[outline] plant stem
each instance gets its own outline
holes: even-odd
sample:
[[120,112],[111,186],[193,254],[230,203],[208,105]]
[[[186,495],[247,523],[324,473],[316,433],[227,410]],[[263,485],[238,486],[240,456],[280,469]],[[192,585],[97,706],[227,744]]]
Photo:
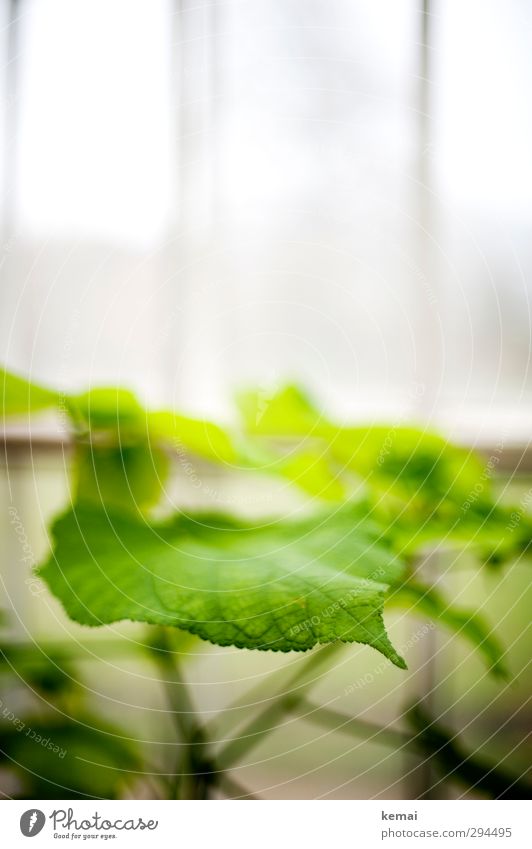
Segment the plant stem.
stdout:
[[314,651],[308,659],[289,680],[281,692],[277,693],[267,706],[253,719],[247,724],[239,735],[228,742],[221,750],[216,757],[217,765],[222,769],[229,768],[263,740],[264,735],[274,730],[280,720],[287,710],[294,709],[303,699],[307,688],[314,682],[318,668],[328,662],[331,658],[344,644],[332,644]]
[[307,701],[301,700],[297,705],[292,707],[299,715],[303,714],[305,719],[337,732],[341,732],[365,739],[370,738],[372,742],[379,743],[393,747],[416,746],[416,742],[410,735],[395,729],[386,728],[370,722],[351,717],[345,714],[322,707],[318,707]]
[[97,639],[78,641],[74,644],[59,640],[54,641],[44,640],[33,641],[29,640],[3,644],[0,650],[0,661],[5,660],[9,662],[35,662],[36,657],[40,659],[39,652],[44,662],[58,659],[65,660],[100,660],[109,657],[133,654],[137,655],[142,652],[143,647],[122,639]]
[[227,773],[219,773],[219,784],[225,795],[230,798],[249,800],[254,800],[258,798],[250,792],[231,776]]
[[175,745],[178,747],[178,757],[171,787],[172,798],[189,799],[207,799],[208,787],[213,778],[214,774],[207,755],[203,730],[197,719],[197,714],[185,681],[182,676],[179,663],[164,629],[160,628],[158,632],[158,641],[153,650],[164,677],[162,681],[165,687],[176,729],[181,741]]

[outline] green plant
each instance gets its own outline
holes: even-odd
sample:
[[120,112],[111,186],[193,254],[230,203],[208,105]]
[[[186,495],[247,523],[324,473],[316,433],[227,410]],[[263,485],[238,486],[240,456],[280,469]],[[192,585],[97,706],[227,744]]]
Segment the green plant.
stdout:
[[[450,546],[477,558],[479,568],[491,568],[528,550],[532,534],[532,522],[523,509],[502,505],[494,494],[490,471],[480,456],[421,429],[399,426],[343,427],[325,418],[299,388],[287,386],[265,401],[260,392],[246,392],[239,397],[240,420],[232,430],[170,412],[145,410],[133,394],[121,388],[97,388],[82,394],[67,395],[43,388],[4,371],[0,375],[4,416],[31,417],[50,407],[66,417],[73,444],[70,508],[51,525],[52,552],[37,571],[72,619],[83,625],[96,626],[127,619],[154,625],[148,653],[162,675],[176,722],[179,755],[169,792],[179,798],[206,798],[217,786],[242,796],[227,770],[288,712],[298,710],[319,668],[325,668],[341,644],[356,642],[368,645],[401,669],[407,665],[388,637],[382,615],[388,605],[421,612],[477,646],[494,676],[507,676],[505,654],[488,624],[474,612],[455,607],[418,572],[421,555]],[[208,730],[197,719],[183,677],[175,635],[189,633],[216,644],[256,650],[314,651],[275,695],[274,682],[267,682],[268,704],[232,742],[213,756]],[[209,510],[170,511],[165,494],[174,459],[183,464],[189,455],[207,462],[285,478],[311,496],[311,507],[297,519],[269,518],[256,522]],[[446,732],[414,733],[411,745],[427,746]],[[465,757],[467,768],[475,776],[482,767]],[[373,730],[359,723],[357,734]],[[410,713],[420,724],[421,710]]]

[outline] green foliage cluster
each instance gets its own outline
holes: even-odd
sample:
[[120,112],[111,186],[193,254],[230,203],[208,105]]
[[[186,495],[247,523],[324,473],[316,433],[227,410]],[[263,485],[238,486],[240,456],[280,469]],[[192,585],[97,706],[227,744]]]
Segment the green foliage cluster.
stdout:
[[[166,682],[181,744],[178,767],[168,773],[170,795],[180,798],[205,798],[214,784],[241,794],[227,770],[288,712],[304,707],[306,689],[317,667],[326,663],[340,644],[357,642],[372,647],[401,669],[407,665],[388,637],[383,617],[394,606],[425,616],[471,643],[480,653],[492,675],[508,676],[504,653],[492,629],[476,611],[464,610],[429,582],[418,565],[429,552],[458,549],[475,558],[480,569],[493,569],[528,552],[532,536],[532,522],[523,507],[500,504],[493,485],[494,465],[476,453],[420,428],[398,425],[343,426],[327,418],[299,387],[287,386],[266,395],[262,390],[246,391],[237,398],[238,420],[231,429],[169,411],[148,411],[130,391],[115,387],[94,388],[82,394],[62,394],[0,369],[1,410],[4,420],[31,420],[46,409],[58,411],[73,443],[69,508],[50,526],[51,553],[37,571],[72,619],[90,627],[128,619],[156,626],[147,652]],[[88,796],[96,781],[104,798],[120,796],[126,772],[146,774],[146,765],[126,735],[86,709],[67,657],[0,642],[0,677],[15,674],[46,701],[50,710],[26,717],[27,726],[60,742],[69,753],[69,797]],[[198,723],[177,663],[176,642],[187,633],[216,644],[254,650],[305,651],[321,646],[273,699],[269,682],[267,707],[213,761],[204,726]],[[256,522],[204,508],[168,513],[167,487],[172,473],[191,461],[283,478],[305,495],[297,518],[265,517]],[[521,786],[515,777],[479,763],[417,705],[407,715],[412,737],[312,707],[311,720],[379,739],[391,745],[409,746],[490,795],[506,795]],[[28,741],[12,723],[0,722],[0,749],[10,764],[33,764],[24,772],[25,795],[36,798],[62,796],[64,766],[37,746],[26,752]],[[100,776],[78,767],[93,760],[101,765]]]
[[[232,434],[215,423],[164,411],[147,411],[132,393],[122,388],[96,388],[82,394],[64,395],[3,371],[0,376],[4,416],[29,416],[50,407],[67,413],[74,442],[71,508],[52,525],[53,551],[39,573],[74,620],[91,626],[125,619],[174,626],[217,644],[251,649],[302,650],[337,641],[366,643],[400,666],[406,666],[386,635],[383,617],[385,604],[415,607],[479,646],[494,673],[504,673],[501,649],[487,625],[474,612],[457,609],[414,574],[418,557],[430,547],[459,546],[471,552],[484,564],[524,553],[530,544],[532,524],[525,514],[515,528],[515,509],[498,504],[483,458],[434,434],[409,426],[339,426],[325,417],[298,387],[288,386],[264,399],[260,391],[244,392],[238,399],[240,419]],[[173,456],[188,454],[204,461],[283,476],[312,496],[313,515],[297,520],[267,520],[254,524],[233,516],[201,510],[155,521],[150,513],[163,499]]]

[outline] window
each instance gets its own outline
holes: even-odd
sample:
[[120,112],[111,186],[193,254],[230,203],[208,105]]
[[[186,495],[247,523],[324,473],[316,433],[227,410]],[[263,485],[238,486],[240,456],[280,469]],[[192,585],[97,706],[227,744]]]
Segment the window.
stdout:
[[340,416],[371,419],[415,417],[470,439],[527,439],[531,421],[529,276],[532,258],[527,234],[531,211],[532,106],[528,96],[532,66],[527,44],[531,13],[522,2],[428,3],[428,33],[422,34],[420,5],[406,0],[309,2],[286,0],[173,3],[168,0],[21,0],[10,5],[12,21],[5,31],[4,252],[2,269],[1,356],[9,366],[66,386],[118,381],[131,384],[148,399],[217,415],[227,412],[232,389],[244,383],[277,384],[291,378],[307,383]]

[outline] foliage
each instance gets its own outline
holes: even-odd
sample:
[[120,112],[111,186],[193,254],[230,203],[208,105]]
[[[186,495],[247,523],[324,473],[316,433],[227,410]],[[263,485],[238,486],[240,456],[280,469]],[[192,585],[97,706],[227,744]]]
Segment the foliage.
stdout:
[[[258,390],[240,394],[239,405],[245,431],[270,452],[277,469],[313,495],[330,498],[333,485],[339,488],[339,498],[365,497],[374,520],[382,524],[399,554],[412,557],[431,547],[468,549],[482,559],[497,562],[525,552],[532,541],[532,520],[522,509],[500,504],[494,493],[493,481],[499,457],[483,458],[471,449],[455,445],[439,435],[424,429],[397,424],[361,426],[341,426],[330,421],[298,387],[286,386],[270,397],[265,405]],[[320,474],[300,474],[296,458],[311,455],[319,466]],[[520,522],[515,522],[516,508]]]
[[79,508],[64,515],[53,527],[54,555],[39,572],[54,593],[61,599],[72,619],[91,626],[126,619],[177,626],[220,645],[287,651],[308,649],[319,643],[340,641],[368,643],[401,667],[406,666],[387,639],[382,617],[385,592],[391,581],[398,580],[402,568],[388,547],[377,538],[372,527],[343,511],[297,522],[273,522],[260,528],[225,516],[206,514],[177,517],[168,522],[151,525],[121,515]]
[[[71,474],[71,508],[51,525],[52,552],[38,571],[73,620],[91,627],[126,619],[158,625],[165,649],[154,660],[176,676],[171,701],[184,687],[169,658],[175,653],[164,625],[175,633],[188,632],[216,644],[263,650],[306,651],[320,644],[361,643],[375,648],[399,668],[407,665],[390,642],[384,626],[385,609],[396,606],[427,616],[478,647],[491,672],[507,676],[503,650],[488,625],[473,611],[462,610],[422,578],[417,565],[427,552],[455,546],[476,557],[481,569],[527,553],[532,537],[532,522],[522,508],[500,505],[492,483],[495,468],[474,452],[417,427],[398,425],[343,426],[328,419],[299,387],[288,386],[266,399],[260,391],[243,392],[237,401],[241,420],[232,430],[170,411],[147,411],[131,391],[114,387],[95,388],[80,394],[59,393],[0,370],[3,416],[31,417],[48,408],[67,416],[74,446]],[[311,496],[299,518],[245,521],[238,516],[200,510],[156,518],[162,505],[168,508],[166,493],[173,462],[193,456],[204,462],[282,476]],[[194,738],[187,775],[213,774],[214,767],[202,748],[200,730],[180,727],[180,734]],[[4,728],[1,746],[16,760],[20,739]],[[106,754],[131,765],[135,753],[110,746]],[[175,789],[181,795],[206,793],[207,780]],[[282,699],[272,707],[274,719],[290,707]],[[72,728],[56,726],[55,736],[70,735]],[[110,796],[117,791],[113,781],[104,789]],[[80,746],[85,732],[75,733]],[[308,661],[325,656],[313,652]],[[85,793],[81,783],[74,792]]]
[[83,689],[74,671],[73,657],[67,658],[60,648],[8,642],[2,639],[0,643],[0,684],[18,692],[16,713],[0,699],[0,765],[10,774],[14,784],[13,794],[18,797],[40,799],[73,798],[120,798],[126,783],[128,770],[134,773],[143,767],[138,747],[121,730],[99,715],[88,710],[84,703]]
[[[481,757],[469,752],[453,732],[432,718],[427,709],[420,702],[406,711],[406,720],[414,734],[413,743],[423,756],[430,759],[439,775],[447,779],[452,778],[464,786],[473,788],[493,798],[500,799],[529,799],[532,788],[526,777],[509,773],[505,767],[487,762]],[[427,787],[427,794],[431,791]]]

